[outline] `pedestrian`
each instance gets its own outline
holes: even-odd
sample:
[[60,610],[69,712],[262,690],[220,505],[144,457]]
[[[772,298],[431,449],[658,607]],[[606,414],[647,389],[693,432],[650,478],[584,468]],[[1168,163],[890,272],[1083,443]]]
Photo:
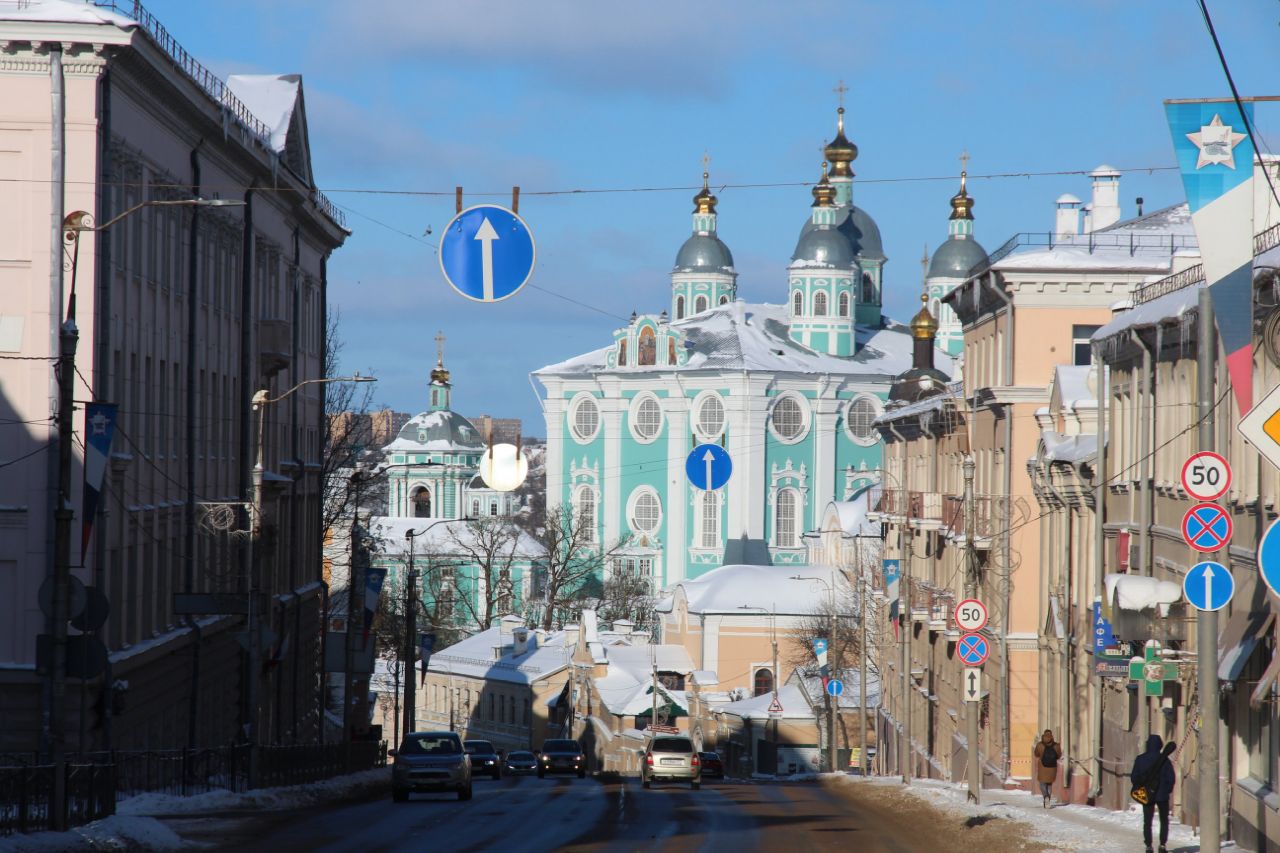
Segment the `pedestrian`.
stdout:
[[[1152,853],[1152,822],[1154,814],[1158,812],[1160,820],[1159,853],[1167,853],[1166,845],[1169,831],[1169,810],[1171,793],[1176,780],[1176,774],[1169,756],[1178,748],[1174,742],[1164,745],[1161,736],[1153,734],[1148,737],[1145,751],[1135,759],[1131,775],[1135,799],[1142,803],[1144,840],[1146,853]],[[1145,793],[1144,797],[1137,796],[1141,792]]]
[[1036,776],[1043,798],[1043,807],[1048,809],[1051,799],[1051,787],[1057,781],[1059,760],[1062,755],[1062,749],[1049,728],[1043,732],[1040,742],[1035,745],[1034,756],[1036,760]]

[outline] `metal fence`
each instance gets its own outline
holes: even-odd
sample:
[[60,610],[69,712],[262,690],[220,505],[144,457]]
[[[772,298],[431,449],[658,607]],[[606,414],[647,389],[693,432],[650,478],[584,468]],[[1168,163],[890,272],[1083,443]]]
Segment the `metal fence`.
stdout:
[[[52,830],[52,809],[55,774],[55,766],[46,764],[25,764],[0,767],[0,835]],[[110,765],[73,763],[67,766],[67,813],[69,825],[79,825],[114,814],[116,799],[114,766]]]

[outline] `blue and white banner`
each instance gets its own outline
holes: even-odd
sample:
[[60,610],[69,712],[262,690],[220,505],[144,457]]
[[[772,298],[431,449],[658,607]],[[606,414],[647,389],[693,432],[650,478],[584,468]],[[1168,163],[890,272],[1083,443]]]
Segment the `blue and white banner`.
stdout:
[[104,403],[91,403],[86,405],[84,439],[85,453],[82,510],[82,549],[80,561],[83,565],[109,460],[117,412],[117,405]]
[[421,673],[421,683],[425,684],[425,680],[428,672],[430,659],[436,642],[437,636],[434,632],[419,634],[419,650]]
[[899,592],[900,578],[900,559],[883,559],[883,565],[886,587],[886,596],[889,602],[889,620],[895,622],[899,618],[900,596]]
[[1227,364],[1228,372],[1241,417],[1252,408],[1252,272],[1254,225],[1253,193],[1255,148],[1247,130],[1253,116],[1252,104],[1244,104],[1244,114],[1233,100],[1201,102],[1165,102],[1166,113],[1202,259],[1202,263]]
[[387,572],[386,568],[366,568],[365,573],[364,622],[364,640],[367,641],[380,600],[380,594]]
[[814,651],[819,667],[822,676],[825,683],[829,675],[827,660],[828,646],[828,640],[825,638],[815,638],[812,642]]

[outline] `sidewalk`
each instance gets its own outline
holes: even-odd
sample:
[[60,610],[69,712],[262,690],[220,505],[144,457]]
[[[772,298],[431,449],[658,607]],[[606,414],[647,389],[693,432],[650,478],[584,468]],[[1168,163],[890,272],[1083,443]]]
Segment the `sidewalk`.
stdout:
[[[1028,837],[1059,851],[1093,851],[1142,850],[1141,808],[1136,805],[1127,812],[1118,812],[1088,806],[1056,804],[1045,810],[1040,796],[1021,790],[983,789],[982,794],[983,805],[977,806],[967,803],[967,785],[923,779],[913,780],[910,786],[903,786],[899,777],[858,777],[837,775],[823,777],[839,780],[838,784],[895,786],[906,794],[917,797],[947,812],[972,817],[987,815],[1028,824]],[[1171,820],[1168,848],[1171,853],[1192,853],[1200,850],[1199,840],[1190,828]],[[1231,842],[1224,842],[1223,849],[1235,849]],[[1158,833],[1158,818],[1152,829]]]

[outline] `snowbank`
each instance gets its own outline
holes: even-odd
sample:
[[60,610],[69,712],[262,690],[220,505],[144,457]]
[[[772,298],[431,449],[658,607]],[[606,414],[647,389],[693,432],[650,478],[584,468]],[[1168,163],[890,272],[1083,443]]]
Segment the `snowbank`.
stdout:
[[0,851],[7,853],[51,853],[76,849],[97,850],[177,850],[187,846],[179,836],[158,820],[148,817],[115,815],[66,832],[45,832],[0,838]]
[[213,791],[186,797],[156,793],[144,793],[121,801],[117,807],[117,815],[134,816],[158,816],[245,809],[278,810],[302,808],[359,794],[371,789],[390,785],[390,768],[375,768],[370,770],[301,785],[256,789],[241,793],[225,790]]

